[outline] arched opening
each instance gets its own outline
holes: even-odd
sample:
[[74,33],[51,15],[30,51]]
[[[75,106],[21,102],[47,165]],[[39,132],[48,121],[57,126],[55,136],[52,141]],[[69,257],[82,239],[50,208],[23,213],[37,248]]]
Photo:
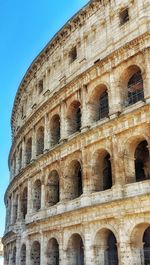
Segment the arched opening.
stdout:
[[18,210],[18,195],[17,195],[14,200],[13,211],[13,222],[14,224],[17,220]]
[[69,107],[67,117],[67,129],[68,135],[70,135],[76,132],[80,131],[81,127],[81,106],[79,101],[73,101]]
[[138,69],[132,74],[133,75],[129,78],[127,87],[128,89],[128,101],[129,105],[135,104],[137,102],[144,99],[144,97],[143,82],[142,75],[140,69]]
[[53,146],[59,143],[60,139],[60,119],[59,115],[54,115],[51,120],[50,124],[51,140],[51,146]]
[[40,265],[40,243],[37,241],[35,241],[32,246],[31,249],[31,265]]
[[30,138],[27,140],[26,147],[25,155],[26,161],[26,165],[30,163],[32,155],[32,138]]
[[16,247],[14,247],[13,249],[12,256],[12,260],[11,258],[12,262],[11,263],[12,265],[16,265]]
[[109,111],[109,105],[108,96],[107,87],[104,85],[100,85],[96,87],[89,101],[89,110],[90,118],[91,122],[95,122],[102,119],[106,117],[108,117]]
[[43,128],[42,126],[38,128],[37,133],[37,139],[36,150],[36,154],[37,156],[43,154],[44,148],[44,126]]
[[68,245],[67,251],[67,255],[68,265],[84,265],[84,248],[83,241],[80,235],[78,234],[73,234],[69,240]]
[[57,171],[55,170],[53,170],[50,174],[48,178],[47,189],[47,202],[48,206],[52,206],[58,203],[59,201],[59,176]]
[[112,187],[112,170],[111,165],[110,154],[105,150],[100,150],[96,152],[94,159],[95,159],[93,167],[93,173],[94,171],[93,177],[94,187],[94,191],[101,191],[109,189]]
[[41,182],[40,180],[36,180],[34,184],[33,191],[33,209],[36,211],[40,210],[41,206]]
[[131,233],[131,238],[132,254],[133,264],[140,265],[149,265],[150,263],[150,225],[147,223],[140,223],[142,224],[138,224],[133,230],[132,235]]
[[65,191],[66,199],[68,200],[72,200],[76,198],[77,198],[82,195],[83,191],[82,176],[82,170],[80,162],[76,160],[75,160],[70,163],[68,173],[65,179]]
[[150,178],[150,161],[149,152],[148,147],[147,149],[148,144],[146,140],[142,141],[137,145],[135,152],[135,171],[136,181],[140,181],[145,180]]
[[22,168],[22,148],[20,148],[19,155],[19,172]]
[[20,259],[20,265],[26,265],[26,246],[24,243],[21,248]]
[[113,265],[118,265],[118,256],[117,243],[116,238],[112,231],[111,231],[108,229],[101,229],[96,235],[94,247],[94,251],[95,263],[93,264],[100,265],[98,264]]
[[120,79],[120,84],[122,88],[122,93],[124,101],[125,106],[127,106],[132,105],[141,100],[144,100],[144,95],[143,80],[141,70],[137,65],[131,65],[124,71]]
[[143,236],[143,240],[144,246],[143,244],[144,256],[144,265],[149,265],[150,263],[150,225],[145,231]]
[[47,248],[47,264],[55,265],[59,265],[59,246],[57,240],[54,238],[53,238],[49,240]]
[[27,202],[28,192],[27,187],[25,187],[22,194],[21,203],[21,210],[23,219],[25,219],[27,212]]

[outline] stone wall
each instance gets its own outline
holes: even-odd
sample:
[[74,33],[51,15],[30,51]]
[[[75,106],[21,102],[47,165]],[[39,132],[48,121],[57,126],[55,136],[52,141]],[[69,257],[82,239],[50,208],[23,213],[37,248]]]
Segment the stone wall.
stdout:
[[150,69],[149,65],[150,55],[150,39],[148,34],[150,5],[148,1],[97,1],[93,0],[69,21],[33,62],[22,81],[16,96],[12,117],[13,141],[9,156],[10,182],[5,195],[6,213],[6,223],[5,234],[3,238],[5,259],[5,265],[59,265],[128,265],[148,265],[150,261],[150,210],[149,206],[150,172]]

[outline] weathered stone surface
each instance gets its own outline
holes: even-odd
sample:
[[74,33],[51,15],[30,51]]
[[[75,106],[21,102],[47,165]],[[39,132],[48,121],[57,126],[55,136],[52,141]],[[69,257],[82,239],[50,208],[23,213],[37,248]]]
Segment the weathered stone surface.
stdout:
[[134,1],[125,0],[109,1],[99,1],[93,0],[73,17],[44,49],[31,65],[21,83],[16,96],[12,116],[12,129],[13,141],[9,156],[10,182],[5,195],[6,213],[6,227],[3,239],[5,259],[5,265],[84,265],[142,265],[150,263],[150,208],[149,204],[150,198],[150,68],[150,38],[148,30],[150,26],[150,4],[148,0]]

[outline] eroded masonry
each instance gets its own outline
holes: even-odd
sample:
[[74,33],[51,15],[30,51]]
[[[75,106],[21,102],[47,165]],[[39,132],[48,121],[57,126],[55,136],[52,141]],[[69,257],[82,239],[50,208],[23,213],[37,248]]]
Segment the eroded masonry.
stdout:
[[6,214],[6,227],[3,239],[5,259],[5,265],[150,265],[150,37],[149,33],[150,25],[150,0],[92,0],[84,7],[60,30],[35,59],[25,74],[16,95],[11,120],[13,140],[9,156],[10,182],[5,194]]

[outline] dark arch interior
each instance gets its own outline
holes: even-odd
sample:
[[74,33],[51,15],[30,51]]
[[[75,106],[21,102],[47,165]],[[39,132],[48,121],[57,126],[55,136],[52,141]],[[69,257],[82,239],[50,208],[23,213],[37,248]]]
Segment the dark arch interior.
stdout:
[[51,146],[53,146],[59,143],[60,137],[60,119],[59,115],[56,115],[52,118],[51,123],[51,127],[50,125],[51,129]]
[[77,197],[81,196],[83,192],[82,179],[82,170],[81,166],[79,162],[75,162],[77,163],[74,165],[74,183],[76,187],[75,193],[75,197]]
[[40,265],[40,243],[36,241],[36,242],[33,243],[31,250],[31,259],[32,265]]
[[105,254],[105,261],[106,265],[118,265],[118,258],[117,243],[116,239],[113,233],[110,231],[108,235],[107,244],[108,247]]
[[27,186],[23,191],[21,204],[21,208],[23,217],[23,219],[25,219],[27,212],[27,195],[28,197],[27,190]]
[[48,264],[55,265],[59,265],[59,246],[57,240],[54,238],[52,238],[48,243],[47,254]]
[[24,243],[21,248],[20,262],[20,265],[26,265],[26,247]]
[[60,198],[59,197],[59,176],[57,171],[55,170],[53,170],[50,174],[48,179],[47,188],[47,201],[49,206],[56,205],[54,204],[58,203]]
[[74,265],[84,265],[84,247],[82,239],[79,234],[74,234],[69,241],[68,252],[68,256],[69,264]]
[[37,132],[37,155],[43,154],[44,148],[44,128],[42,127],[40,127]]
[[33,200],[33,206],[34,210],[38,211],[41,207],[41,184],[40,180],[37,180],[34,185]]
[[68,134],[70,135],[78,131],[80,131],[81,127],[81,109],[80,102],[78,101],[74,101],[70,106],[69,108],[67,121],[68,123]]
[[33,139],[29,138],[26,144],[26,164],[29,164],[31,160],[32,152],[32,140]]
[[139,101],[139,100],[143,100],[144,98],[143,83],[142,74],[141,76],[141,71],[139,70],[135,72],[131,77],[128,82],[128,104],[131,105]]
[[107,91],[105,91],[100,95],[99,102],[99,120],[103,118],[108,117],[109,110],[108,95]]
[[106,190],[111,188],[112,186],[112,172],[110,159],[110,155],[108,154],[107,154],[104,159],[104,163],[102,164],[104,164],[103,173],[103,190]]
[[140,142],[137,147],[135,151],[135,169],[136,181],[139,181],[144,180],[150,178],[149,165],[149,152],[147,146],[148,144],[146,140]]
[[150,263],[150,225],[145,231],[143,236],[144,250],[144,265],[149,265]]

